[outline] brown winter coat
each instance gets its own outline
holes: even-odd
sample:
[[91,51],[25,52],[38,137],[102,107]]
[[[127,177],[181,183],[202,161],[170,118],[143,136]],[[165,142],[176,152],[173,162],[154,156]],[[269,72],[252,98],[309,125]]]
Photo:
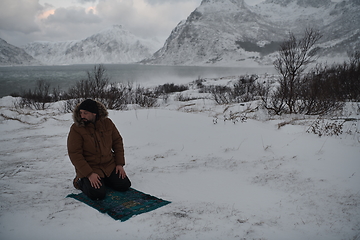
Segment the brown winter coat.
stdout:
[[123,142],[122,138],[115,125],[108,117],[108,113],[104,105],[97,101],[99,112],[98,120],[94,123],[96,124],[90,123],[86,125],[81,121],[79,105],[74,109],[73,114],[74,123],[71,127],[68,137],[67,143],[69,158],[74,166],[78,178],[88,177],[92,173],[96,173],[101,177],[109,176],[114,169],[116,165],[125,165]]

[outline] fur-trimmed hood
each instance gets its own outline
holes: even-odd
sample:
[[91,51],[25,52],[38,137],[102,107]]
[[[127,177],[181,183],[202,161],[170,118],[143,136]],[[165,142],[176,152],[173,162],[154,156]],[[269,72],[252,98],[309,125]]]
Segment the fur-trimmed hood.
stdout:
[[[84,122],[81,121],[80,111],[80,107],[81,101],[75,108],[73,112],[73,119],[75,124],[79,126],[85,126]],[[95,100],[97,104],[99,114],[97,118],[99,121],[99,119],[103,119],[108,117],[108,112],[105,106],[100,102]]]

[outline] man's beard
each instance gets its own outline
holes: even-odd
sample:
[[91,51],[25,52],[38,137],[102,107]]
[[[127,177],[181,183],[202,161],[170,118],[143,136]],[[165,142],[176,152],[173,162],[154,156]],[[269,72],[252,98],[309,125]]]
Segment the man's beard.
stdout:
[[85,118],[82,118],[81,121],[86,125],[90,123],[90,121]]

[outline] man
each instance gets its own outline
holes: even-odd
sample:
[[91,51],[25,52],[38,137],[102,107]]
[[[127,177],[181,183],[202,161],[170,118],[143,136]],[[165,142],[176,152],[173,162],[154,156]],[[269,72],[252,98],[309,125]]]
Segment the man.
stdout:
[[125,191],[129,189],[131,184],[123,167],[125,164],[123,141],[121,136],[113,122],[108,117],[108,112],[103,104],[97,101],[88,99],[77,105],[73,112],[73,117],[74,123],[71,127],[68,137],[67,144],[69,157],[75,168],[76,176],[73,183],[75,188],[79,189],[90,198],[94,200],[100,200],[104,198],[106,193],[106,185],[118,191]]

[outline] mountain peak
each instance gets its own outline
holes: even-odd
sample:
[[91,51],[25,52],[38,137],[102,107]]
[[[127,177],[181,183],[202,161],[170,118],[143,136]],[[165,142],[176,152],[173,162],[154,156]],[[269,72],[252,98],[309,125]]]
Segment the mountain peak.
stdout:
[[190,65],[195,64],[201,65],[230,63],[237,65],[252,61],[258,63],[269,64],[273,62],[273,53],[277,51],[281,42],[288,37],[286,33],[290,31],[300,37],[306,27],[311,26],[316,29],[320,29],[324,36],[318,45],[322,49],[321,56],[333,57],[336,53],[341,55],[352,49],[357,49],[359,30],[358,24],[359,14],[358,0],[350,0],[337,5],[329,0],[267,0],[255,6],[249,6],[242,0],[202,0],[201,5],[194,11],[190,15],[185,22],[178,24],[166,41],[163,47],[150,58],[143,61],[147,63],[158,64]]
[[199,6],[210,5],[217,6],[221,6],[222,8],[227,5],[231,5],[229,6],[235,5],[240,8],[245,8],[243,7],[247,6],[244,0],[202,0],[201,5]]
[[37,43],[30,43],[25,46],[25,50],[32,56],[48,64],[70,64],[85,63],[89,64],[98,63],[128,63],[137,62],[149,56],[157,50],[158,44],[151,40],[145,40],[135,36],[129,31],[125,29],[120,25],[113,25],[85,39],[71,42],[63,42],[53,43],[49,42]]
[[117,32],[118,33],[123,33],[132,35],[128,30],[124,29],[122,25],[113,25],[111,26],[106,28],[99,32],[98,34],[103,34],[109,32],[113,33]]
[[118,24],[119,25],[113,25],[112,28],[117,29],[123,29],[122,25]]
[[282,6],[286,6],[292,3],[296,3],[298,5],[302,7],[313,7],[318,8],[323,6],[327,6],[331,4],[332,3],[331,0],[267,0],[263,3],[268,3],[277,4]]
[[31,56],[26,53],[23,49],[19,48],[8,43],[3,39],[0,38],[0,65],[38,65],[41,63],[40,62],[36,60]]

